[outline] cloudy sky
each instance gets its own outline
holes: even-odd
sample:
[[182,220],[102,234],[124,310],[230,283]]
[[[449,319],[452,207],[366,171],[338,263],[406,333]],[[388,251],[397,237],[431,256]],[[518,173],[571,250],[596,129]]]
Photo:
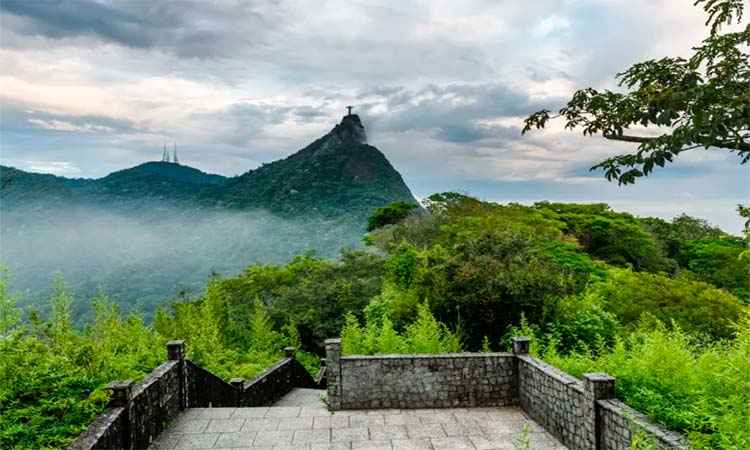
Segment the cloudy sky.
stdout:
[[437,191],[460,190],[489,200],[530,202],[536,200],[607,201],[617,209],[669,218],[682,211],[701,216],[735,233],[742,225],[734,210],[736,203],[750,199],[747,166],[740,166],[737,157],[722,152],[690,151],[678,163],[633,187],[619,187],[587,169],[605,156],[630,150],[632,145],[579,136],[556,127],[524,137],[520,133],[523,116],[538,109],[559,107],[577,87],[615,88],[612,75],[641,60],[669,55],[686,55],[705,35],[702,12],[688,0],[661,0],[313,1],[188,1],[1,0],[0,68],[0,163],[24,169],[75,177],[101,177],[112,171],[160,158],[162,144],[177,142],[182,162],[209,172],[235,175],[290,154],[330,129],[352,103],[364,121],[370,141],[388,156],[418,197]]

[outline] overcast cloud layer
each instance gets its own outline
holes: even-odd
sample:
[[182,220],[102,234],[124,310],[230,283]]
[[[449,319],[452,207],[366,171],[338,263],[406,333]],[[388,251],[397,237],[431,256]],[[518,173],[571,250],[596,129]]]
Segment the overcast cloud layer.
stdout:
[[381,1],[245,1],[202,2],[4,0],[0,3],[1,21],[0,78],[1,132],[0,162],[23,169],[76,177],[99,177],[116,170],[161,157],[162,144],[177,142],[182,162],[209,172],[234,175],[290,154],[331,128],[351,103],[365,122],[370,142],[386,153],[418,197],[445,190],[458,190],[492,200],[529,202],[535,200],[606,201],[619,209],[667,217],[683,212],[702,216],[735,233],[742,227],[734,205],[749,198],[748,168],[739,166],[736,156],[696,152],[634,187],[620,188],[587,171],[600,158],[632,148],[628,145],[585,137],[556,128],[526,136],[519,135],[523,117],[536,109],[558,107],[577,87],[613,87],[612,75],[645,58],[686,54],[705,34],[702,11],[686,0],[593,0]]

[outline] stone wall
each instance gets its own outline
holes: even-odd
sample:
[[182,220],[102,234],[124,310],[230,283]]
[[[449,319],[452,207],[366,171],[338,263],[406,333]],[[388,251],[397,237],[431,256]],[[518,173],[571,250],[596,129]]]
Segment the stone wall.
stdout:
[[242,389],[241,402],[240,406],[263,406],[273,404],[294,388],[317,388],[318,384],[301,364],[293,357],[293,349],[286,349],[287,354],[285,358],[275,365],[269,368],[253,380],[244,382],[238,379],[232,381],[237,384],[241,383]]
[[[472,407],[513,405],[517,403],[516,378],[514,372],[514,355],[507,353],[474,353],[469,354],[417,355],[351,356],[339,358],[337,379],[334,383],[337,409],[401,408]],[[331,388],[331,377],[328,377],[329,393]],[[329,354],[327,360],[336,359]]]
[[645,416],[632,408],[617,400],[599,400],[597,409],[599,429],[599,450],[625,450],[629,448],[634,432],[640,432],[649,440],[660,447],[666,449],[689,449],[682,434],[667,431],[652,422]]
[[229,383],[184,358],[184,341],[173,341],[167,344],[168,361],[158,367],[141,382],[136,384],[129,380],[112,382],[106,387],[113,393],[108,407],[69,448],[75,450],[146,449],[151,443],[182,410],[189,407],[258,406],[271,404],[295,387],[315,387],[315,382],[300,363],[294,358],[293,349],[285,349],[288,356],[251,382],[236,379]]
[[183,361],[169,361],[157,367],[147,378],[137,384],[129,380],[110,383],[107,388],[113,392],[108,410],[97,418],[77,440],[71,445],[70,450],[146,449],[171,420],[177,416],[182,409],[182,394],[180,380],[182,373]]
[[191,407],[234,407],[239,405],[239,393],[238,389],[212,373],[204,369],[189,361],[186,361],[187,381],[187,404]]
[[426,408],[518,405],[531,417],[571,450],[626,450],[630,444],[633,429],[643,431],[646,437],[663,449],[685,449],[684,441],[679,434],[668,432],[652,424],[643,416],[615,399],[615,379],[607,374],[589,373],[580,380],[528,355],[529,338],[513,338],[513,353],[500,353],[415,355],[342,356],[339,338],[326,340],[326,373],[328,400],[331,409],[408,408]]
[[124,437],[127,433],[128,426],[126,423],[126,408],[122,407],[112,407],[97,417],[93,423],[80,435],[69,448],[69,450],[89,450],[98,449],[105,450],[127,448],[123,446]]
[[584,395],[583,384],[577,379],[527,355],[518,355],[519,401],[521,407],[532,418],[569,448],[586,448],[583,444],[585,433],[583,410]]

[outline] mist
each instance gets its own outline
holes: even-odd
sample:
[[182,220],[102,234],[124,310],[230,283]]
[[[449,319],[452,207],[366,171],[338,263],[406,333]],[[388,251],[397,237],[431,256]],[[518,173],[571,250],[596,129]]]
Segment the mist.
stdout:
[[141,311],[149,318],[157,306],[177,296],[195,296],[203,292],[211,275],[234,275],[254,263],[282,263],[308,251],[322,257],[335,257],[342,248],[359,246],[362,226],[342,219],[309,218],[296,220],[283,219],[264,210],[234,211],[210,209],[170,207],[155,204],[138,211],[111,212],[90,206],[60,205],[51,208],[25,207],[3,210],[0,219],[0,264],[9,269],[11,289],[21,293],[20,306],[35,306],[43,311],[47,309],[55,275],[60,273],[75,295],[74,310],[75,317],[86,317],[90,313],[89,302],[94,295],[104,294],[127,311]]

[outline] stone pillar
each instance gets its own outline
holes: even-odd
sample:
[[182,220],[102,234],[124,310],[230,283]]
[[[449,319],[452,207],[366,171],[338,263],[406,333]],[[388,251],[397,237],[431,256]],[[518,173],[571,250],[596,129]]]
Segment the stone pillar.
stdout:
[[522,356],[528,356],[530,345],[530,337],[518,336],[512,338],[512,347],[513,353],[516,357],[513,362],[513,378],[514,382],[513,387],[513,397],[514,402],[520,405],[522,400],[522,384],[519,357]]
[[236,406],[243,406],[242,401],[244,390],[244,378],[233,378],[229,380],[229,384],[233,386],[236,390]]
[[132,380],[112,381],[104,389],[111,391],[111,397],[107,407],[113,408],[124,407],[122,424],[123,428],[120,435],[120,444],[122,449],[130,449],[132,441],[131,434],[134,429],[130,412],[130,404],[132,397],[132,393],[134,384]]
[[513,353],[516,355],[528,355],[530,347],[530,337],[512,337]]
[[341,408],[341,367],[340,363],[341,351],[341,339],[328,339],[325,341],[326,357],[327,400],[329,405],[332,410],[337,410]]
[[134,384],[132,380],[125,380],[123,381],[114,381],[109,383],[104,389],[111,391],[111,396],[108,407],[124,407],[129,403],[132,397],[132,389]]
[[184,359],[185,347],[185,340],[173,340],[166,343],[167,350],[168,360],[173,361],[180,361]]
[[585,432],[585,441],[583,444],[583,448],[591,450],[597,450],[602,448],[600,440],[601,428],[598,418],[597,406],[597,401],[615,398],[615,378],[605,373],[588,373],[583,375],[584,401],[582,408],[583,428]]
[[286,347],[283,349],[286,358],[294,358],[296,350],[295,347],[294,347],[288,346],[290,347]]
[[180,409],[183,410],[189,407],[187,370],[185,362],[185,340],[173,340],[166,343],[167,355],[169,361],[178,361]]

